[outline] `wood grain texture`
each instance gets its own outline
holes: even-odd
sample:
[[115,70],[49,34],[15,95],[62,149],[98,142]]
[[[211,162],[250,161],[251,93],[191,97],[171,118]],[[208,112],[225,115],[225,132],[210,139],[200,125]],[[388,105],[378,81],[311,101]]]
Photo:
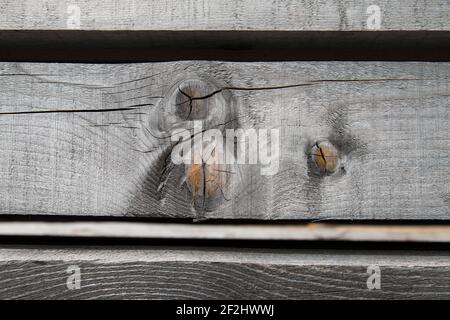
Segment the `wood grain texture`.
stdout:
[[[431,252],[423,253],[400,251],[344,251],[332,251],[266,250],[191,248],[165,249],[159,248],[132,250],[134,249],[51,248],[39,247],[29,248],[17,247],[9,248],[0,248],[0,299],[325,299],[450,299],[450,256],[445,253]],[[380,268],[381,290],[369,290],[367,284],[369,266]],[[68,272],[69,266],[80,267],[80,289],[68,290],[67,279],[74,272]]]
[[[315,1],[299,0],[295,1],[269,0],[258,1],[252,0],[223,1],[217,0],[194,1],[184,0],[148,1],[142,0],[118,1],[114,0],[100,1],[84,0],[73,2],[51,0],[27,1],[2,0],[0,4],[0,29],[17,30],[65,30],[72,27],[68,22],[73,15],[73,9],[68,10],[69,5],[78,5],[80,12],[80,30],[165,30],[169,31],[192,30],[237,30],[288,31],[306,30],[319,31],[367,31],[366,21],[370,15],[366,10],[374,2],[365,0],[354,1],[346,0],[323,0]],[[410,0],[398,2],[385,0],[379,0],[375,3],[380,7],[382,22],[380,30],[407,30],[411,31],[424,30],[437,30],[441,31],[450,29],[449,4],[447,0]]]
[[[211,218],[250,219],[442,219],[449,219],[450,177],[449,83],[450,63],[340,62],[234,63],[226,62],[185,62],[111,65],[1,63],[0,68],[0,210],[2,214],[99,215],[207,219]],[[186,168],[172,164],[169,157],[174,144],[169,136],[175,127],[188,128],[194,116],[203,119],[204,129],[279,129],[281,143],[278,173],[272,176],[261,176],[261,165],[235,165],[229,168],[229,180],[214,197],[197,192],[195,196],[184,179]],[[340,153],[342,167],[334,175],[322,175],[316,171],[308,153],[315,141],[331,141]],[[202,82],[204,92],[215,92],[201,103],[208,111],[187,116],[188,106],[180,113],[175,107],[180,95],[179,88],[190,84]]]
[[376,225],[315,223],[294,225],[237,224],[203,224],[195,225],[191,224],[169,223],[117,222],[23,222],[0,222],[0,236],[25,237],[56,237],[79,238],[108,238],[131,239],[190,239],[213,240],[261,240],[316,241],[334,241],[379,242],[383,241],[390,242],[417,242],[450,243],[450,226],[442,225]]

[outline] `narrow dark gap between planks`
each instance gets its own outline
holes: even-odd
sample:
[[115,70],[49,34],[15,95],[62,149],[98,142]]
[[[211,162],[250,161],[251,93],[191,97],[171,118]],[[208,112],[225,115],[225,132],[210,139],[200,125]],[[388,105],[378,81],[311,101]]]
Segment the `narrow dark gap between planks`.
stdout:
[[313,61],[450,61],[450,32],[444,31],[307,31],[130,31],[90,31],[68,30],[61,31],[27,30],[0,30],[0,61],[35,62],[123,63],[187,60],[261,61],[294,61],[298,60]]

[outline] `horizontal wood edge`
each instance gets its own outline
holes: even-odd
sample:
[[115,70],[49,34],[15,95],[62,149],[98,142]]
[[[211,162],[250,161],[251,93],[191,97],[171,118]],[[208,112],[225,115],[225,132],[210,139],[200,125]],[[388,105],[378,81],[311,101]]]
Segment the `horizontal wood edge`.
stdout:
[[430,266],[441,267],[450,266],[450,253],[442,251],[381,250],[352,250],[314,249],[234,248],[224,247],[220,248],[204,246],[175,246],[171,247],[161,246],[143,246],[139,247],[123,246],[89,246],[83,245],[75,246],[53,245],[2,245],[0,247],[0,262],[15,261],[80,261],[104,263],[124,263],[136,261],[148,262],[195,261],[231,263],[249,263],[273,265],[333,265],[350,266],[372,264],[376,264],[388,266]]
[[322,240],[331,241],[360,241],[375,242],[379,241],[402,242],[435,242],[446,243],[450,242],[450,225],[381,225],[312,223],[301,225],[276,225],[255,224],[233,225],[202,224],[198,225],[175,223],[115,222],[106,222],[0,222],[0,236],[28,236],[102,238],[159,239],[231,240],[271,240],[312,241]]

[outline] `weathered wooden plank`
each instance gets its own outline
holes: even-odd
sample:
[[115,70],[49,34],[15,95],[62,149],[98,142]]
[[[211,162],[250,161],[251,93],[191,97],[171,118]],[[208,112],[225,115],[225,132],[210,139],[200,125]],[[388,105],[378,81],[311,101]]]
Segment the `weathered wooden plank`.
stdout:
[[[110,0],[82,0],[74,2],[64,2],[53,0],[29,0],[23,1],[3,0],[0,5],[0,29],[17,30],[65,30],[70,29],[93,30],[156,30],[160,31],[201,30],[237,30],[286,31],[308,30],[313,31],[362,31],[376,29],[385,31],[396,30],[414,31],[421,30],[450,30],[450,6],[447,0],[409,0],[400,2],[384,0],[373,1],[363,0],[356,1],[344,0],[320,0],[316,1],[302,0],[293,1],[271,0],[256,1],[252,0],[223,1],[217,0],[198,1],[182,0],[151,1],[143,0],[122,1]],[[379,22],[375,15],[379,14]]]
[[186,224],[161,223],[123,222],[0,222],[0,236],[11,236],[16,237],[31,236],[87,238],[114,238],[137,239],[179,239],[224,240],[278,240],[301,241],[360,241],[369,242],[376,241],[403,242],[421,242],[450,243],[450,226],[442,225],[373,225],[314,223],[303,225],[282,225],[274,224],[270,225],[262,224],[257,225],[245,224],[232,225],[228,224],[202,224],[198,225]]
[[[449,219],[449,168],[449,63],[335,62],[240,63],[186,62],[110,65],[5,63],[0,65],[0,195],[0,214],[104,215],[152,217],[278,219]],[[257,129],[278,130],[280,145],[278,167],[274,175],[262,175],[262,164],[237,164],[203,168],[173,164],[170,156],[175,143],[169,139],[174,128],[192,129],[193,119],[202,120],[203,129]],[[314,163],[314,143],[330,141],[338,151],[339,164],[334,174],[323,173]],[[210,180],[204,179],[209,172],[214,172]]]
[[182,248],[174,249],[152,248],[140,249],[44,248],[7,247],[0,249],[0,299],[288,299],[450,299],[450,257],[447,253],[435,252],[379,251],[327,251],[242,249]]

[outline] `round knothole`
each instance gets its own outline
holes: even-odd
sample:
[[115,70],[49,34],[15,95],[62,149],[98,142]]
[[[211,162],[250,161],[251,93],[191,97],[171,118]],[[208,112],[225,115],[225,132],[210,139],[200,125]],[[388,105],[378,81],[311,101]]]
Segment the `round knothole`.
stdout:
[[214,95],[217,94],[213,88],[204,81],[195,79],[196,80],[188,80],[180,83],[174,93],[175,96],[174,103],[175,114],[182,120],[201,120],[206,119],[210,110],[214,109]]
[[163,98],[159,103],[156,109],[156,114],[150,117],[150,126],[164,132],[169,133],[176,128],[192,129],[194,121],[201,121],[204,129],[216,126],[226,122],[232,115],[231,106],[229,94],[222,91],[220,86],[213,81],[200,78],[187,78],[176,82],[168,88]]

